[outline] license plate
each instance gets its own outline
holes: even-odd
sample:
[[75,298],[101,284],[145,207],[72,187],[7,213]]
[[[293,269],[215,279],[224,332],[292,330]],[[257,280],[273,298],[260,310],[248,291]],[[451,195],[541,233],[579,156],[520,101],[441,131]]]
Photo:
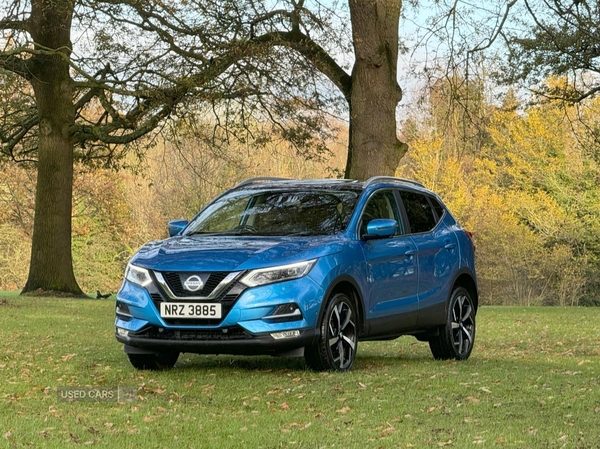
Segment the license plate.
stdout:
[[182,303],[162,302],[160,305],[160,313],[162,318],[191,318],[220,319],[222,316],[222,308],[220,303]]

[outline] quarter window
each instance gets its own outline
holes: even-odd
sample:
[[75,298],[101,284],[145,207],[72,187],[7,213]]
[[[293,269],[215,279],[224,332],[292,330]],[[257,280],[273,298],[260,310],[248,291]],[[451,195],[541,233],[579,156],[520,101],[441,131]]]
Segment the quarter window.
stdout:
[[428,197],[433,207],[437,214],[437,221],[441,220],[441,219],[444,214],[445,209],[443,207],[436,198],[432,197]]

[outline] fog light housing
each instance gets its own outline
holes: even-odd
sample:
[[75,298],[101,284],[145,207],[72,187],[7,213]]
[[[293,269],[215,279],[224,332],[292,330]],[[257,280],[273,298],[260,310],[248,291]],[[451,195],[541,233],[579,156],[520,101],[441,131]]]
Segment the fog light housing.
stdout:
[[123,337],[128,337],[129,335],[129,331],[125,329],[121,328],[117,328],[117,335]]
[[299,337],[300,335],[300,331],[298,330],[292,330],[288,331],[285,331],[273,333],[271,333],[271,337],[277,340],[281,339],[294,338]]
[[115,309],[116,314],[122,318],[132,318],[132,315],[129,309],[128,305],[120,301],[117,301],[116,304],[116,311]]
[[271,315],[265,317],[262,319],[277,322],[283,322],[301,320],[302,318],[302,314],[300,309],[298,305],[294,303],[288,303],[280,305],[273,311]]

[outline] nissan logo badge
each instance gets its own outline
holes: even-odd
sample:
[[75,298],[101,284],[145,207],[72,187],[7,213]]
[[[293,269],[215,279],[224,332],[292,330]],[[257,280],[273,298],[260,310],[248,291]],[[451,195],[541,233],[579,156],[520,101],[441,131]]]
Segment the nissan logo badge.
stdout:
[[189,291],[194,292],[195,292],[203,288],[204,284],[204,283],[201,278],[197,275],[192,275],[186,279],[183,285],[184,288]]

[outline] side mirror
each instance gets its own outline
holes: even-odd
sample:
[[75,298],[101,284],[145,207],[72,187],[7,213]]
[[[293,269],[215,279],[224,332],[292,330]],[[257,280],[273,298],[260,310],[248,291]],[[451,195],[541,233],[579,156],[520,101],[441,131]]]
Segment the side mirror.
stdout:
[[189,224],[188,220],[183,219],[179,219],[177,220],[173,220],[169,222],[168,223],[168,228],[169,236],[172,237],[177,235]]
[[387,238],[391,237],[395,235],[398,227],[398,223],[394,220],[390,219],[373,219],[367,224],[366,235],[363,237],[366,239],[376,239]]

